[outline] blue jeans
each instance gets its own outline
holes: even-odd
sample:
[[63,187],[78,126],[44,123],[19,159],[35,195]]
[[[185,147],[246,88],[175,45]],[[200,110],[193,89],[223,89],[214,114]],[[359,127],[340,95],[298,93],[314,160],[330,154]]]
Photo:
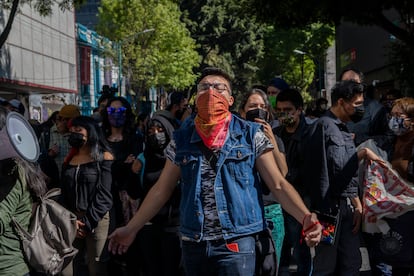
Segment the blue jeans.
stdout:
[[215,241],[203,241],[199,242],[187,241],[182,241],[182,248],[184,267],[186,275],[196,276],[203,275],[211,275],[224,276],[231,275],[250,276],[254,275],[255,269],[255,239],[253,235],[225,241],[223,239]]

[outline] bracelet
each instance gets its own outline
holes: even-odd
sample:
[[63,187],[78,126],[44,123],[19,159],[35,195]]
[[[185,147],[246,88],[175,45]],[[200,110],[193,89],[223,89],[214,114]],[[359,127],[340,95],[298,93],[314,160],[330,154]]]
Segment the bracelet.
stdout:
[[302,229],[301,234],[300,244],[302,244],[303,240],[305,236],[305,233],[310,230],[315,226],[321,223],[318,220],[313,223],[307,228],[306,229]]

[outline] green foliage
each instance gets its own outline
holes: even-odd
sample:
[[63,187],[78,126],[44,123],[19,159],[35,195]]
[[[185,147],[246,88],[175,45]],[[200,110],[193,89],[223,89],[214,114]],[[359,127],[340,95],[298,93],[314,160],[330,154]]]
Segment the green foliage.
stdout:
[[414,71],[414,60],[411,54],[414,44],[414,1],[402,0],[368,0],[364,1],[356,0],[340,0],[336,1],[328,0],[291,0],[287,1],[275,0],[244,0],[243,5],[247,6],[245,10],[248,16],[250,14],[258,15],[262,21],[283,28],[301,28],[313,23],[325,23],[331,25],[335,25],[339,24],[343,21],[347,21],[362,25],[378,26],[395,37],[399,40],[394,46],[389,55],[392,58],[391,63],[395,65],[394,72],[396,79],[399,79],[402,86],[406,89],[414,89],[412,78]]
[[[102,0],[99,12],[99,23],[97,27],[98,32],[112,40],[118,42],[122,49],[122,59],[123,75],[127,75],[134,86],[144,89],[154,86],[161,86],[174,89],[185,89],[194,83],[196,76],[193,72],[193,68],[198,66],[200,58],[196,50],[196,45],[184,23],[180,21],[180,12],[177,5],[171,1],[166,0],[160,1],[142,1],[126,0],[122,1]],[[155,31],[145,32],[150,29]]]
[[[47,16],[51,15],[53,5],[57,4],[58,5],[60,9],[64,10],[71,9],[75,7],[79,6],[86,2],[86,0],[64,0],[60,1],[44,0],[20,0],[20,5],[27,4],[31,5],[39,14],[43,16]],[[3,9],[11,9],[12,5],[16,0],[3,0],[1,1],[0,2],[0,8]]]
[[[287,28],[296,27],[300,28],[310,24],[319,22],[329,24],[338,24],[343,20],[365,25],[376,25],[383,28],[400,39],[409,44],[414,43],[414,38],[411,27],[405,28],[405,26],[412,26],[413,23],[411,19],[414,12],[414,2],[405,0],[368,0],[364,1],[356,0],[340,0],[336,1],[326,0],[309,0],[305,1],[299,0],[292,0],[286,1],[276,0],[244,0],[245,11],[249,14],[259,15],[263,22],[271,23],[277,26]],[[385,12],[391,9],[393,9],[399,14],[400,20],[403,24],[398,27],[385,16]]]
[[201,67],[210,66],[215,66],[225,69],[234,79],[234,92],[241,91],[245,91],[251,84],[254,74],[258,70],[257,63],[259,59],[263,56],[263,24],[258,24],[254,16],[244,17],[240,1],[234,0],[182,0],[180,7],[183,14],[182,19],[186,24],[199,45],[199,52],[202,57]]
[[[281,76],[292,86],[296,87],[302,91],[306,91],[314,80],[318,71],[323,64],[326,50],[333,43],[334,37],[334,27],[329,25],[317,23],[301,28],[277,29],[272,26],[267,27],[264,38],[265,44],[265,55],[260,64],[260,69],[257,75],[259,83],[267,84],[274,76]],[[303,52],[304,54],[296,53],[295,50]]]

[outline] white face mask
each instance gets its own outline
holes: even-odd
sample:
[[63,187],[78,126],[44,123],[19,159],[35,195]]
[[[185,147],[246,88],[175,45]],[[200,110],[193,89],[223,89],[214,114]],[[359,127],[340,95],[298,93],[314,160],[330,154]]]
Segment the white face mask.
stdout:
[[389,128],[393,131],[395,135],[400,136],[404,134],[409,131],[409,128],[408,128],[404,125],[404,121],[405,119],[393,116],[393,117],[390,118],[389,123]]

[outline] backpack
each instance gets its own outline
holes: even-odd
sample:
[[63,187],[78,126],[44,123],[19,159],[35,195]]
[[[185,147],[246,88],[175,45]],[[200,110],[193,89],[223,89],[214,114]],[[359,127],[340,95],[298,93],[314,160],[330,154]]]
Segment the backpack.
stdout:
[[44,273],[48,275],[54,275],[58,273],[71,262],[78,250],[71,245],[76,237],[77,228],[76,227],[76,215],[66,209],[52,198],[61,194],[60,189],[56,188],[49,191],[40,198],[40,202],[34,209],[30,222],[29,230],[27,231],[17,222],[15,218],[12,218],[12,223],[21,240],[24,255],[30,267],[37,272]]

